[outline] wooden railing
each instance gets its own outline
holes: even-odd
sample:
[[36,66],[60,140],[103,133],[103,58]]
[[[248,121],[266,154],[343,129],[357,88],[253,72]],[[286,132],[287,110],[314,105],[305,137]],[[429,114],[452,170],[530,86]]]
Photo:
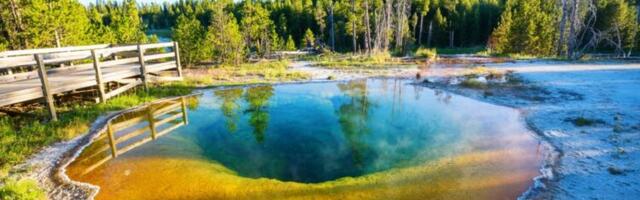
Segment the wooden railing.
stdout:
[[[0,106],[3,106],[40,99],[44,99],[53,120],[57,120],[53,96],[59,94],[87,88],[97,91],[99,102],[104,102],[108,99],[140,84],[147,88],[150,81],[159,80],[182,80],[178,42],[167,42],[165,43],[145,44],[117,46],[103,44],[99,45],[57,48],[23,50],[0,52]],[[170,78],[160,76],[160,72],[176,69],[177,76]],[[116,87],[105,87],[110,83],[115,83]]]
[[187,114],[187,97],[183,97],[156,104],[152,104],[144,109],[124,114],[113,120],[108,123],[106,131],[100,133],[93,143],[80,156],[76,161],[85,167],[81,175],[87,174],[108,161],[151,141],[155,140],[188,123]]

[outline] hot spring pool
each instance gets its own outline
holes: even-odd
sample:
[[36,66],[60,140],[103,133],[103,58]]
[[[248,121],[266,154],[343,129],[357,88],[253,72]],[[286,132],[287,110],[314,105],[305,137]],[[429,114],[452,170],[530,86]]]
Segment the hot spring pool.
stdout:
[[109,130],[101,134],[66,170],[72,180],[100,186],[96,199],[434,199],[515,199],[533,183],[532,178],[538,175],[541,159],[540,145],[522,121],[519,112],[513,109],[489,104],[412,84],[408,81],[389,79],[370,79],[338,82],[253,86],[224,89],[203,90],[202,95],[166,101],[118,117],[111,123]]

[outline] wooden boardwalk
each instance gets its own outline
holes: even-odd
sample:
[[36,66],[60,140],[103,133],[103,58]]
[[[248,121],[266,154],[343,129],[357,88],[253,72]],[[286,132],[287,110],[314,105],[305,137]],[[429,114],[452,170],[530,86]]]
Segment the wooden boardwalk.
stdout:
[[182,80],[182,75],[177,42],[162,43],[120,46],[103,45],[42,49],[35,49],[0,52],[0,107],[15,104],[43,100],[47,103],[52,119],[56,120],[54,96],[59,96],[84,92],[95,92],[99,102],[103,102],[110,98],[139,85],[147,87],[149,82],[164,80]]

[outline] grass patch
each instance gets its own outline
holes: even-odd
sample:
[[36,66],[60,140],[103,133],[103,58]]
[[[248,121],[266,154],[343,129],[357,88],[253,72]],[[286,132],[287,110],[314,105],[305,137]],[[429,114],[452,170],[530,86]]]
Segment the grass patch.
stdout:
[[383,53],[361,54],[345,54],[327,53],[319,55],[307,56],[301,58],[302,60],[314,62],[315,65],[318,66],[333,69],[379,69],[392,68],[402,66],[409,66],[409,64],[414,64],[416,63],[404,61],[400,58],[396,58],[391,56],[387,51]]
[[488,79],[500,79],[505,78],[507,72],[498,70],[485,67],[474,67],[463,72],[462,75],[468,78],[476,78],[481,76],[485,76]]
[[423,58],[431,60],[435,59],[437,56],[437,51],[436,49],[432,49],[424,48],[421,47],[416,50],[414,57],[417,58]]
[[23,161],[30,155],[34,153],[43,147],[56,142],[73,138],[88,131],[92,122],[99,116],[109,111],[113,111],[125,109],[165,97],[173,96],[186,95],[192,92],[192,86],[182,82],[176,83],[158,85],[151,88],[146,92],[141,89],[133,90],[112,99],[103,104],[87,103],[74,103],[70,105],[61,104],[58,108],[59,116],[59,121],[45,122],[41,119],[48,119],[45,108],[37,109],[31,112],[34,116],[0,116],[0,177],[7,175],[10,167]]
[[477,79],[469,78],[471,79],[466,79],[461,82],[460,85],[467,88],[478,89],[483,89],[487,88],[487,83],[476,80]]
[[255,83],[264,83],[290,81],[296,81],[309,79],[310,75],[303,72],[289,70],[289,62],[285,60],[280,61],[262,61],[254,63],[248,63],[237,65],[221,65],[214,67],[188,69],[185,81],[190,84],[197,85],[210,85],[214,84],[219,85],[242,84]]
[[475,47],[447,48],[437,48],[437,52],[440,54],[478,54],[482,52],[486,52],[487,51],[486,47],[482,46],[475,46]]
[[35,181],[30,179],[26,179],[18,181],[14,180],[4,180],[5,184],[2,186],[0,186],[0,199],[7,200],[41,200],[46,199],[45,193],[40,189]]
[[578,117],[576,118],[570,118],[565,120],[565,121],[570,122],[576,126],[580,127],[587,126],[592,126],[597,124],[604,123],[602,120],[592,119],[587,118],[583,117]]
[[484,49],[484,50],[476,52],[473,54],[480,56],[494,57],[507,58],[514,60],[530,60],[535,59],[554,60],[566,60],[566,58],[555,56],[535,55],[519,53],[496,53],[492,51],[489,49]]

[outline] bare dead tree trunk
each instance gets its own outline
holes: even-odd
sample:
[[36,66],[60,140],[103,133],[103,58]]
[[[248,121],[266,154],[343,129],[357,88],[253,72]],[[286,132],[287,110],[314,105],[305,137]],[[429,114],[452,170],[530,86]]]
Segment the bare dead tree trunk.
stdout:
[[455,33],[454,31],[452,22],[450,22],[449,25],[449,47],[452,48],[454,47],[454,41]]
[[402,44],[402,38],[401,34],[402,30],[402,15],[403,17],[402,10],[402,0],[397,0],[395,7],[395,20],[396,24],[394,33],[395,35],[395,49],[400,49],[400,48]]
[[387,51],[388,50],[390,45],[389,32],[391,30],[392,24],[392,0],[388,0],[386,1],[385,18],[385,28],[383,40],[383,51]]
[[576,35],[575,49],[573,49],[573,53],[572,59],[576,59],[582,56],[587,49],[595,48],[600,41],[607,38],[602,36],[602,31],[595,28],[595,24],[597,19],[597,8],[595,0],[587,0],[586,9],[587,7],[586,14],[587,18],[579,21],[579,25],[581,30],[579,34]]
[[626,57],[626,54],[623,47],[622,40],[622,36],[621,36],[619,24],[616,22],[615,22],[614,26],[615,28],[617,41],[616,39],[616,53],[619,55],[617,56]]
[[562,12],[561,19],[559,23],[559,37],[557,45],[557,54],[558,56],[562,56],[564,53],[563,48],[564,50],[564,45],[565,41],[564,40],[566,23],[567,15],[568,15],[567,0],[561,0],[562,6]]
[[15,29],[17,30],[10,31],[9,35],[14,39],[20,42],[21,45],[15,46],[17,45],[11,45],[13,49],[16,49],[27,48],[29,44],[27,39],[23,37],[20,37],[19,33],[25,31],[26,29],[22,21],[22,19],[19,7],[16,2],[15,0],[9,0],[11,11],[12,17],[15,24]]
[[420,21],[418,37],[418,43],[420,47],[422,45],[422,41],[423,27],[424,16],[421,12],[420,17]]
[[382,38],[381,40],[383,34],[381,32],[383,28],[383,22],[384,17],[380,17],[384,12],[384,8],[380,9],[376,9],[374,15],[373,21],[374,21],[375,28],[374,33],[375,31],[375,37],[373,43],[373,50],[377,52],[381,48]]
[[371,52],[370,46],[371,44],[371,37],[370,22],[369,9],[369,5],[368,1],[370,0],[365,0],[364,4],[365,10],[364,22],[365,26],[365,48],[368,54],[369,53]]
[[430,20],[428,33],[427,44],[428,47],[431,47],[432,36],[433,26],[433,20]]
[[382,7],[376,10],[376,15],[374,15],[374,19],[376,27],[375,28],[375,33],[374,50],[377,52],[382,52],[387,51],[390,43],[389,38],[389,34],[391,29],[392,13],[392,0],[388,0],[384,2]]
[[[355,53],[357,50],[357,41],[356,28],[356,24],[355,20],[356,18],[354,16],[352,23],[352,38],[353,52]],[[356,14],[355,1],[356,0],[351,0],[351,10],[353,15],[355,15]]]
[[570,26],[568,52],[567,50],[568,56],[572,59],[574,59],[576,55],[575,56],[575,51],[577,47],[578,38],[577,34],[577,30],[579,25],[579,16],[578,18],[579,12],[579,6],[580,0],[573,0],[572,2],[571,11]]
[[[60,34],[57,26],[56,28],[55,26],[54,31],[55,43],[57,48],[60,48],[61,46],[61,41]],[[51,3],[48,3],[47,5],[50,10],[53,9]],[[62,65],[61,67],[63,67]]]
[[334,5],[333,0],[331,0],[331,3],[329,9],[329,14],[330,32],[330,40],[331,50],[334,51],[335,51],[335,37],[334,18]]

